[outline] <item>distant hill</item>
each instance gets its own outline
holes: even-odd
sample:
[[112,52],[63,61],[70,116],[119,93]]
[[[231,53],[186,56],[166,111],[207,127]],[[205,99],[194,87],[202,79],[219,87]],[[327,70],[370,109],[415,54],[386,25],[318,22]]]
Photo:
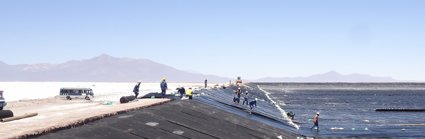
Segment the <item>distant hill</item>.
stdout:
[[118,58],[103,54],[100,56],[89,59],[81,60],[75,60],[59,64],[36,64],[14,65],[9,65],[0,61],[0,81],[76,81],[111,82],[133,82],[139,80],[143,82],[159,82],[163,77],[167,78],[168,82],[202,82],[207,78],[209,82],[227,82],[231,79],[212,75],[205,75],[198,73],[191,73],[176,69],[172,67],[151,61],[152,60],[142,59]]
[[331,71],[326,73],[304,77],[295,77],[277,78],[271,77],[258,79],[256,82],[396,82],[399,80],[396,80],[390,77],[378,77],[362,74],[355,74],[343,75],[339,73],[334,71]]

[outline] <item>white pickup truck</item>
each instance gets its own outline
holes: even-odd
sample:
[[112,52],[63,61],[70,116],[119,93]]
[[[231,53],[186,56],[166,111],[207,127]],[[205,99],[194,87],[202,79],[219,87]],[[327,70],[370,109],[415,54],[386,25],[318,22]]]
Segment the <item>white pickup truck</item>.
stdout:
[[0,90],[0,110],[4,110],[2,109],[6,106],[7,102],[6,104],[4,97],[3,96],[3,92],[4,91]]

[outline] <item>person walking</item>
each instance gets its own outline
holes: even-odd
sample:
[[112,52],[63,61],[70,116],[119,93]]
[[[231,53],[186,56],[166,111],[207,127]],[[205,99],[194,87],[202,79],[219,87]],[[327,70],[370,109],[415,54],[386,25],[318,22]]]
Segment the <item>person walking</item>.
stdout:
[[317,130],[318,132],[319,130],[319,114],[321,113],[317,112],[316,115],[313,120],[314,125],[313,126],[311,129],[313,130],[316,126]]
[[133,90],[133,91],[135,95],[136,100],[139,94],[139,89],[141,82],[139,81],[135,86]]
[[208,83],[207,79],[205,79],[204,84],[205,84],[205,88],[207,88],[207,83]]
[[162,82],[160,84],[162,97],[165,98],[166,94],[166,90],[168,89],[167,83],[165,78],[163,78]]

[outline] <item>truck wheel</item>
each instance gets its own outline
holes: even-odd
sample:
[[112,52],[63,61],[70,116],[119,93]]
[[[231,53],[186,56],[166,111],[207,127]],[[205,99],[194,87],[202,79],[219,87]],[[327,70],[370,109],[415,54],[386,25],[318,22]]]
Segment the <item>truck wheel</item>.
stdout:
[[3,107],[0,107],[0,110],[3,110]]
[[69,96],[67,96],[66,98],[67,100],[71,100],[73,99]]
[[90,100],[90,97],[86,96],[85,99],[86,100]]

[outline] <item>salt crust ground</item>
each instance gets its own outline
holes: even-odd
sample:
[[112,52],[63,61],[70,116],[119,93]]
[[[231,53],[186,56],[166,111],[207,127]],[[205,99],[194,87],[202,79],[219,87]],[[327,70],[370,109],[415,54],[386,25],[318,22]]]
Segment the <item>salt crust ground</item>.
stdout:
[[71,101],[57,98],[46,98],[48,99],[43,99],[19,101],[9,103],[7,109],[13,110],[15,117],[24,114],[38,112],[37,116],[25,119],[3,123],[0,123],[0,138],[18,138],[27,137],[44,133],[58,129],[70,127],[85,123],[86,122],[118,114],[118,113],[140,109],[146,107],[161,104],[170,101],[169,99],[142,99],[135,102],[124,104],[119,104],[116,102],[111,103],[94,101],[76,100]]

